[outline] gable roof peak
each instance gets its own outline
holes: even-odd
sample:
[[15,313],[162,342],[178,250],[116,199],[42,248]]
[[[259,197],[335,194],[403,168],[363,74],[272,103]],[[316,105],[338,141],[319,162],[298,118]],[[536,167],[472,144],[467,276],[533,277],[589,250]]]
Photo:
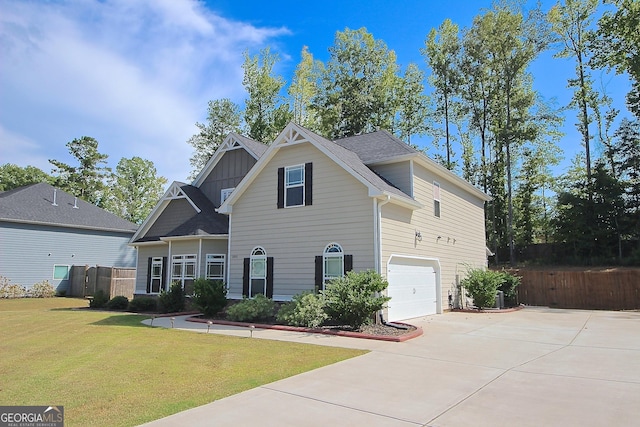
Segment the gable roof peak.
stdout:
[[220,159],[221,159],[225,152],[237,149],[244,149],[253,157],[257,160],[264,154],[268,147],[267,145],[244,136],[234,132],[230,132],[214,153],[193,181],[192,184],[198,188],[211,172]]

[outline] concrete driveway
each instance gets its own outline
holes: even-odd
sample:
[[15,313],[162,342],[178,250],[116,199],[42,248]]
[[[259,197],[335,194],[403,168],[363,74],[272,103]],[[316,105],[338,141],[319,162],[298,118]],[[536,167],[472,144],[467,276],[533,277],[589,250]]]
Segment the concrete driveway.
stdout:
[[[266,338],[372,350],[368,354],[263,386],[147,424],[154,427],[169,426],[491,426],[640,426],[640,312],[614,312],[526,308],[516,312],[492,314],[466,313],[449,313],[410,320],[424,329],[424,336],[402,343],[396,343],[278,331],[254,330],[253,338]],[[248,330],[232,327],[213,327],[212,332],[248,337]],[[206,331],[206,325],[187,323],[177,317],[175,327]],[[169,319],[155,319],[156,324]]]

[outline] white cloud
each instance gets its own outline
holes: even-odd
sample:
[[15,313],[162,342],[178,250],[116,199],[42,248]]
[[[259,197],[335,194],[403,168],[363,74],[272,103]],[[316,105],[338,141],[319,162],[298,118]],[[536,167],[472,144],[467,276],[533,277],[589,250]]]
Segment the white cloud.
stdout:
[[[153,160],[160,174],[172,179],[185,179],[190,169],[188,161],[192,149],[184,142],[195,132],[194,123],[205,118],[207,100],[228,97],[240,103],[244,97],[241,66],[243,50],[263,46],[276,37],[289,33],[284,28],[261,28],[225,19],[208,10],[202,3],[191,0],[149,0],[132,2],[128,0],[75,0],[48,3],[8,0],[0,3],[0,45],[2,60],[0,71],[0,135],[2,147],[0,163],[5,163],[5,154],[10,153],[12,158],[37,154],[44,158],[62,158],[66,142],[83,135],[95,136],[100,142],[100,151],[110,155],[110,166],[114,167],[120,158],[137,155]],[[16,145],[9,145],[9,141],[23,141]]]

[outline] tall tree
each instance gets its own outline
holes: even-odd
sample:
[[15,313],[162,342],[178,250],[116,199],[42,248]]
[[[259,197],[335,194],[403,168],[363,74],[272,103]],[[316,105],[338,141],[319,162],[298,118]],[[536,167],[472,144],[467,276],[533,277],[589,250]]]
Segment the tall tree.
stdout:
[[249,137],[255,140],[266,143],[271,142],[284,127],[291,117],[288,105],[279,93],[286,83],[281,76],[274,75],[274,67],[280,58],[267,47],[259,52],[261,54],[251,57],[245,50],[243,63],[244,75],[243,84],[248,94],[245,104],[244,119]]
[[355,135],[376,130],[380,128],[392,130],[397,110],[397,78],[398,67],[395,53],[387,48],[385,42],[375,39],[364,27],[354,31],[347,28],[342,32],[337,32],[333,46],[329,48],[330,58],[322,74],[318,94],[313,98],[311,107],[321,120],[321,133],[328,138],[337,138]]
[[596,67],[606,66],[615,69],[618,74],[627,72],[632,82],[631,90],[627,95],[627,105],[629,109],[640,120],[640,3],[636,0],[605,0],[605,3],[613,4],[616,8],[615,12],[606,11],[598,22],[598,28],[594,39],[590,46],[593,52],[592,64]]
[[568,86],[574,89],[574,94],[570,105],[578,109],[579,120],[576,126],[582,135],[582,142],[585,148],[586,160],[587,186],[591,179],[591,153],[590,142],[592,137],[589,126],[593,120],[593,116],[590,112],[597,107],[598,94],[594,91],[592,79],[589,72],[588,63],[589,49],[588,51],[589,28],[598,5],[598,0],[565,0],[564,4],[558,3],[549,12],[548,17],[560,46],[555,57],[569,57],[575,59],[576,77],[569,79]]
[[422,135],[426,133],[428,129],[427,122],[429,115],[429,98],[424,92],[424,74],[415,63],[410,63],[405,71],[403,78],[399,80],[398,99],[399,112],[397,125],[395,127],[403,140],[410,144],[412,135]]
[[442,114],[444,121],[446,157],[445,168],[453,170],[450,124],[454,108],[452,104],[462,77],[459,72],[459,56],[461,48],[458,32],[458,26],[454,24],[447,18],[437,30],[432,28],[425,41],[425,47],[420,50],[432,72],[429,79],[434,89],[437,111]]
[[491,134],[490,129],[493,97],[496,90],[496,84],[490,64],[490,56],[488,38],[491,38],[490,23],[481,16],[476,16],[471,27],[464,31],[462,42],[463,53],[461,54],[460,71],[466,78],[462,79],[459,86],[461,98],[461,110],[468,116],[469,128],[472,133],[480,138],[480,183],[484,192],[489,192],[488,183],[488,159],[490,155]]
[[186,142],[194,147],[194,151],[190,159],[190,163],[193,168],[190,175],[191,179],[195,178],[228,134],[232,132],[240,132],[241,118],[241,113],[239,107],[229,99],[224,99],[209,101],[208,108],[207,123],[195,123],[199,131]]
[[0,165],[0,191],[5,191],[31,184],[40,183],[42,182],[53,183],[54,179],[49,175],[37,167],[31,166],[21,167],[14,164],[7,163],[7,164]]
[[163,194],[163,187],[167,182],[166,178],[158,176],[153,162],[137,157],[122,158],[116,167],[115,173],[108,179],[108,188],[105,195],[103,204],[105,209],[136,224],[141,224],[148,215]]
[[511,264],[515,263],[515,243],[513,225],[513,167],[512,150],[524,142],[534,140],[536,136],[536,129],[529,111],[535,102],[535,97],[531,89],[531,81],[527,73],[527,68],[540,52],[546,49],[549,41],[547,32],[540,15],[540,9],[534,9],[525,17],[521,11],[513,9],[509,6],[497,6],[496,10],[488,12],[485,16],[493,23],[492,30],[493,37],[489,38],[492,67],[497,78],[498,93],[502,95],[494,106],[497,112],[494,116],[493,124],[497,151],[504,154],[507,190],[507,233],[509,249],[509,259]]
[[319,127],[317,115],[310,107],[311,101],[318,92],[317,83],[323,68],[322,62],[314,60],[312,54],[308,51],[308,47],[304,46],[301,54],[302,58],[295,70],[293,80],[288,90],[289,95],[291,99],[293,121],[311,130],[318,131]]
[[100,166],[107,163],[108,155],[98,152],[98,141],[92,137],[84,136],[66,144],[70,153],[78,162],[77,166],[70,165],[57,160],[48,160],[54,166],[53,173],[57,173],[56,184],[62,189],[90,203],[101,206],[105,186],[104,181],[111,171],[110,167]]

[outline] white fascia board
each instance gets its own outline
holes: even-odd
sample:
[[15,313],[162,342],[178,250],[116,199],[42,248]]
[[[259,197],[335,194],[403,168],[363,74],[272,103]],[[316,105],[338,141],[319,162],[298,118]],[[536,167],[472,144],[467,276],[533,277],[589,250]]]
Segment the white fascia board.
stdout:
[[127,245],[131,247],[148,246],[158,246],[160,245],[165,246],[169,243],[162,241],[149,241],[147,242],[138,242],[130,243]]

